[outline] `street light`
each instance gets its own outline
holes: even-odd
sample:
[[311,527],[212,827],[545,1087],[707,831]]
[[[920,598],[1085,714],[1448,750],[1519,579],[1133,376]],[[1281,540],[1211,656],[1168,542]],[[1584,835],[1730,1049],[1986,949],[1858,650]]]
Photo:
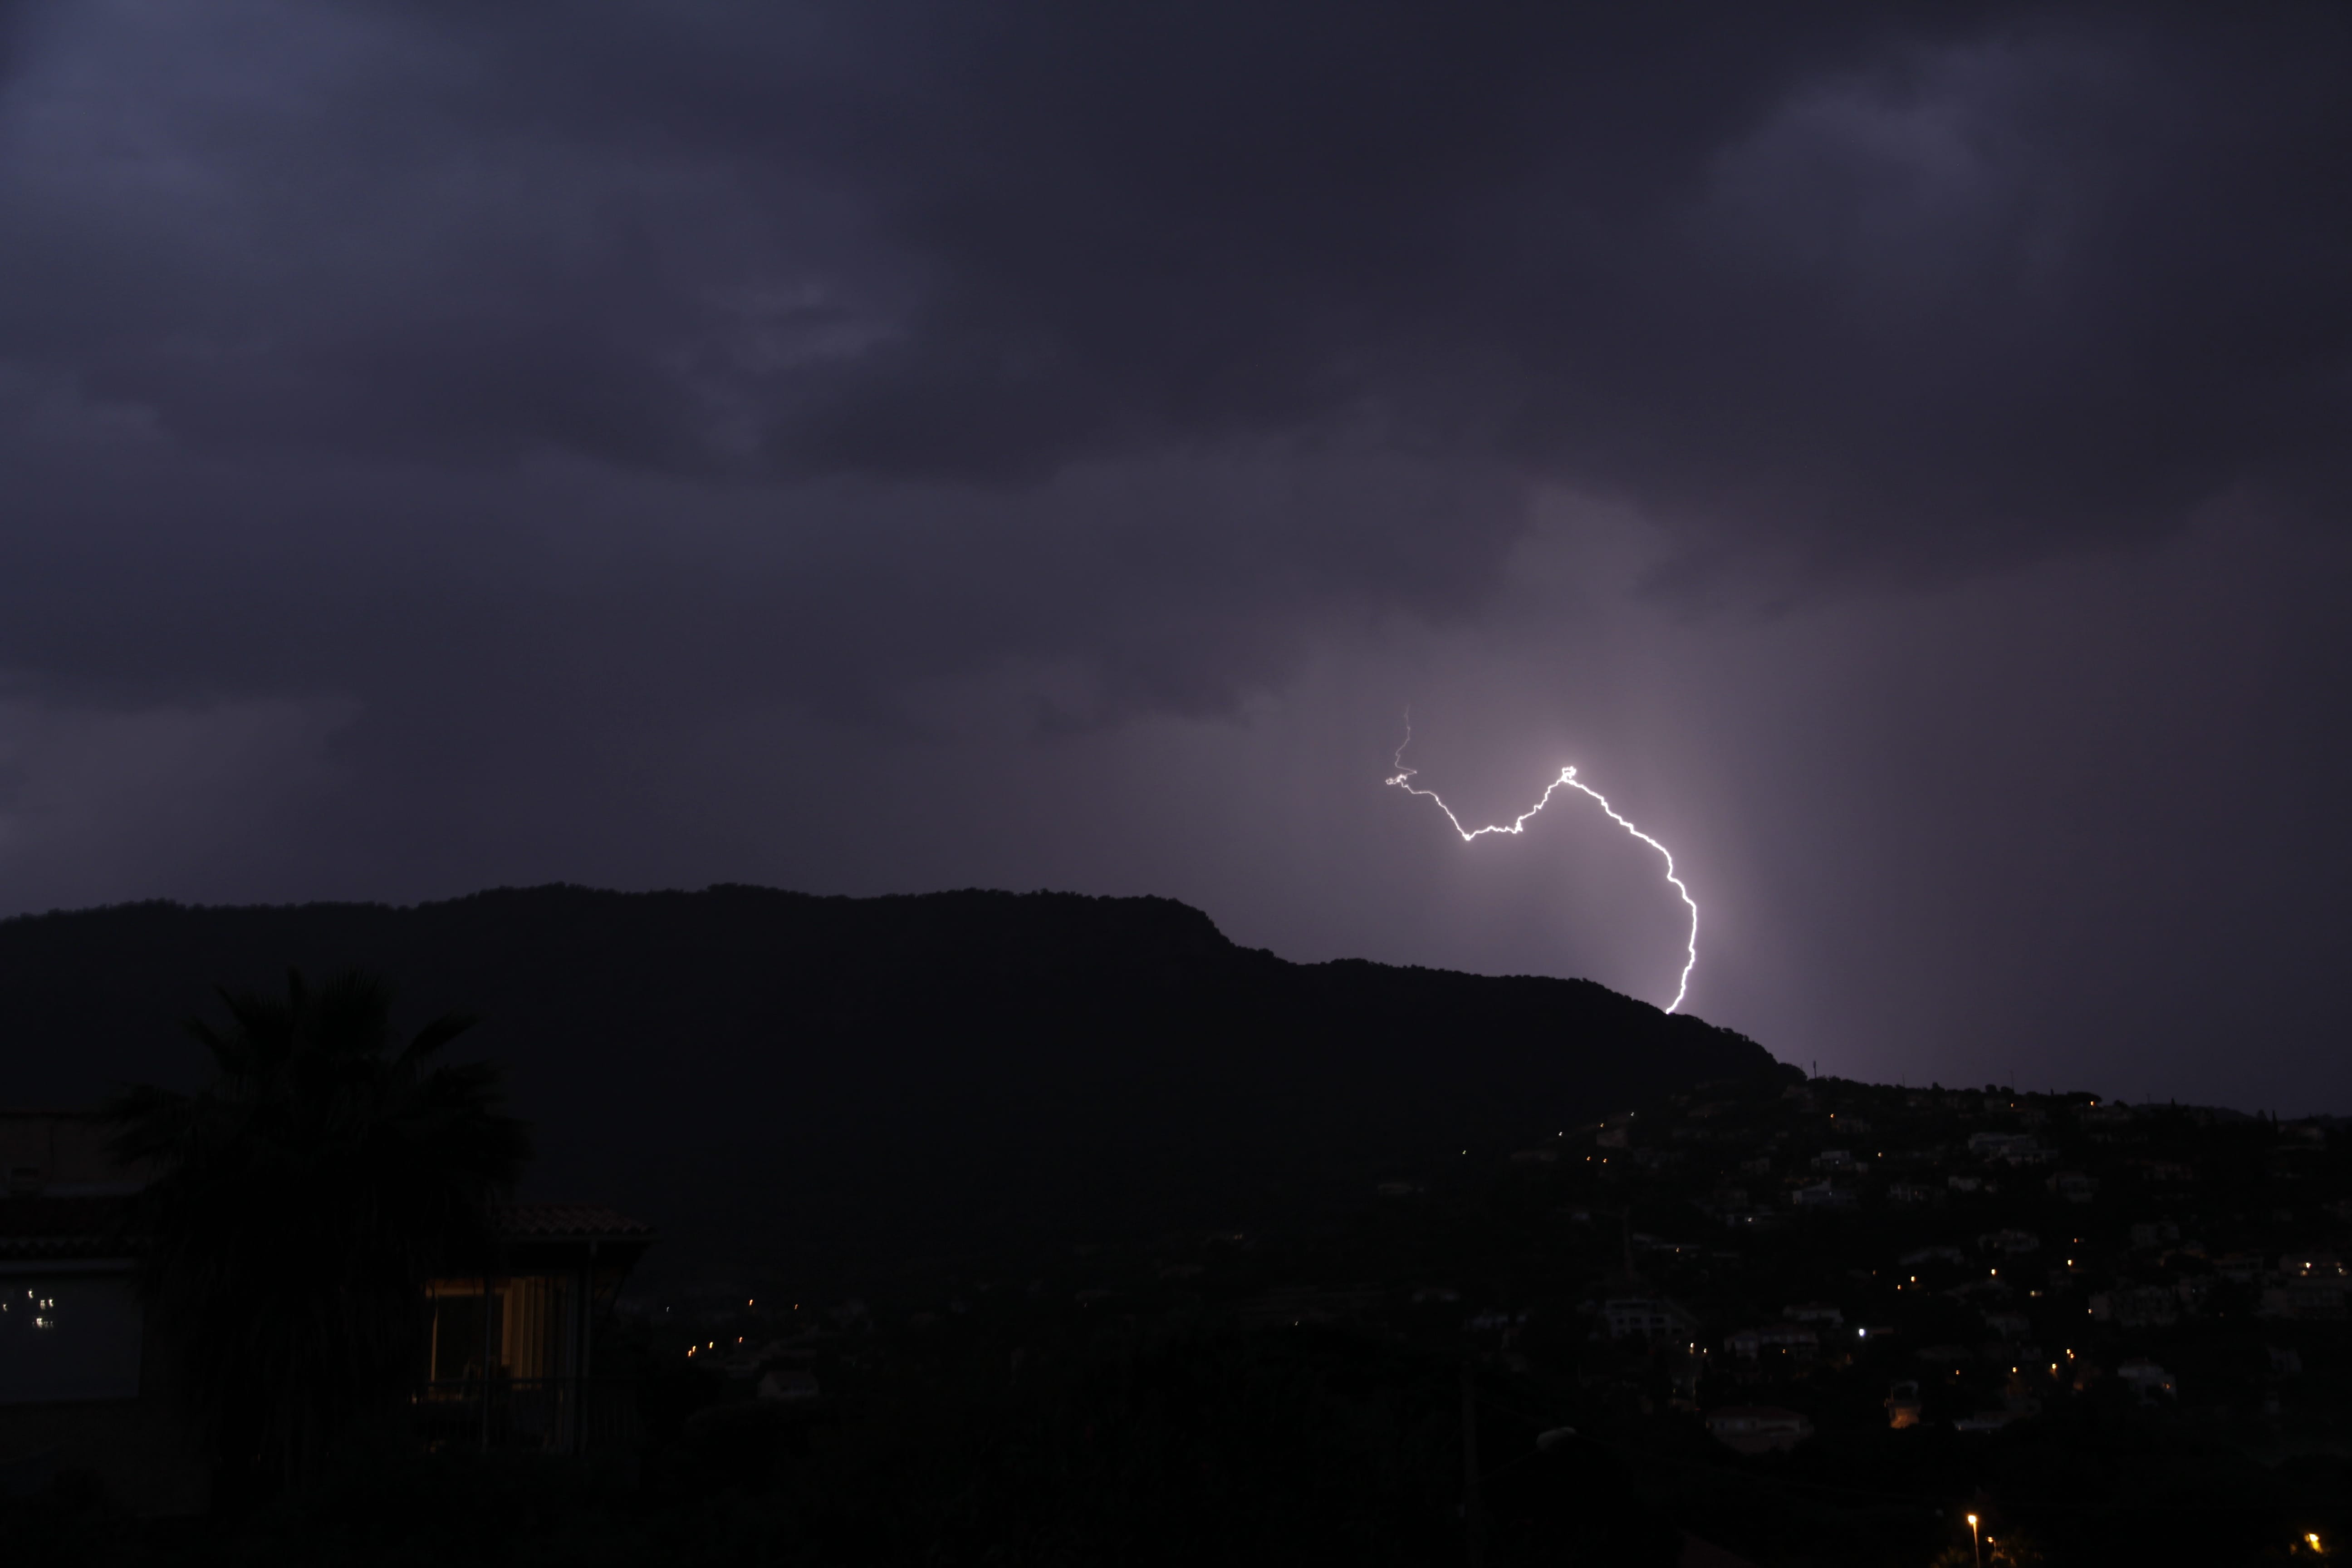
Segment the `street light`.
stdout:
[[1972,1512],[1967,1515],[1967,1521],[1971,1529],[1973,1548],[1977,1568],[1981,1568],[1981,1539],[1979,1530],[1979,1520],[1978,1515]]

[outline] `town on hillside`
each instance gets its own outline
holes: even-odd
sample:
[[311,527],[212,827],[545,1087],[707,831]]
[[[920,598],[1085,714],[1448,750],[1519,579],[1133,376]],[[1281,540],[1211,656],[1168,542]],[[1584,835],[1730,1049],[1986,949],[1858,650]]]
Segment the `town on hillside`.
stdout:
[[[2305,1553],[2332,1540],[2352,1426],[2352,1129],[2343,1123],[2003,1088],[1899,1087],[1789,1074],[1710,1083],[1511,1147],[1452,1149],[1375,1182],[1359,1213],[1313,1227],[1083,1242],[1029,1273],[954,1270],[884,1300],[798,1300],[786,1270],[633,1302],[668,1349],[711,1376],[712,1421],[766,1404],[774,1422],[842,1420],[886,1389],[946,1366],[1024,1367],[1202,1333],[1377,1347],[1471,1368],[1487,1463],[1504,1468],[1485,1505],[1539,1532],[1548,1504],[1515,1492],[1535,1467],[1578,1450],[1701,1531],[1772,1560],[1801,1544],[1813,1561],[1927,1561],[1938,1546],[1993,1529],[1995,1559],[2130,1534]],[[1919,1555],[1875,1556],[1890,1540],[1915,1542]],[[2183,1474],[2201,1501],[2182,1513]]]
[[2066,1093],[1871,1085],[1773,1068],[1502,1142],[1433,1149],[1362,1177],[1344,1205],[1290,1204],[1276,1191],[1216,1228],[1084,1232],[1043,1215],[1029,1245],[908,1253],[888,1274],[852,1279],[749,1234],[731,1267],[663,1273],[656,1231],[593,1202],[499,1205],[477,1244],[424,1282],[395,1447],[238,1496],[196,1440],[191,1362],[141,1315],[121,1223],[144,1178],[111,1166],[89,1116],[0,1118],[12,1143],[0,1250],[24,1299],[0,1317],[0,1520],[55,1562],[1064,1562],[1229,1557],[1240,1520],[1263,1561],[1821,1564],[2250,1562],[2333,1554],[2352,1530],[2352,1128]]

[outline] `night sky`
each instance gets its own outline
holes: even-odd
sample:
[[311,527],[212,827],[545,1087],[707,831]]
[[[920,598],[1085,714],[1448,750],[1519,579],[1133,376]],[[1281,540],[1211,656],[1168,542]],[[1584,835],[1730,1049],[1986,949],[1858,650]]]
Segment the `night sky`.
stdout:
[[637,889],[736,880],[859,894],[979,885],[1175,896],[1276,953],[1590,977],[1663,1003],[1681,961],[1682,914],[1649,851],[1571,799],[1513,838],[1461,844],[1433,806],[1382,786],[1411,708],[1418,776],[1475,822],[1519,812],[1565,763],[1673,849],[1705,915],[1688,1008],[1825,1072],[2350,1112],[2352,791],[2352,14],[2340,6],[1414,6],[1372,4],[418,4],[0,0],[0,913],[138,899],[413,900],[551,879]]

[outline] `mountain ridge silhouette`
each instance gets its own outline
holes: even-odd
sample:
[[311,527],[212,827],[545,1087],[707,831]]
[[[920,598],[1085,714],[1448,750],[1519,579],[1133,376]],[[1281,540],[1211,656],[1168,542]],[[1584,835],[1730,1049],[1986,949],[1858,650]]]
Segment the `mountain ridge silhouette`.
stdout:
[[697,891],[622,893],[557,883],[423,903],[203,906],[154,901],[0,921],[0,1105],[83,1106],[126,1080],[194,1086],[208,1064],[180,1022],[218,1009],[215,988],[276,990],[290,967],[313,976],[360,967],[392,980],[407,1017],[461,1008],[485,1020],[456,1047],[505,1066],[513,1107],[535,1123],[541,1152],[525,1192],[609,1203],[654,1222],[666,1237],[654,1266],[666,1276],[756,1267],[849,1276],[909,1259],[997,1254],[1115,1232],[1256,1224],[1364,1196],[1376,1178],[1522,1142],[1705,1079],[1791,1072],[1746,1037],[1579,980],[1482,976],[1349,960],[1298,964],[1228,941],[1206,914],[1171,900],[978,890],[848,899],[725,883]]

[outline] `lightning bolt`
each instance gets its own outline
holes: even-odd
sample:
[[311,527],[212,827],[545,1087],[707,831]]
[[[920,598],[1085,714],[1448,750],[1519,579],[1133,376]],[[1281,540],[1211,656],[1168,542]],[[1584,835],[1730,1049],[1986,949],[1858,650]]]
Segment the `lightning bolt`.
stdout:
[[1411,784],[1417,771],[1402,763],[1402,752],[1411,744],[1412,733],[1408,712],[1405,737],[1391,760],[1396,772],[1386,784],[1435,803],[1465,844],[1489,834],[1522,835],[1526,823],[1543,810],[1557,792],[1565,787],[1578,791],[1592,799],[1613,822],[1660,855],[1665,865],[1665,877],[1690,912],[1685,963],[1681,971],[1675,997],[1663,1011],[1675,1013],[1685,999],[1690,975],[1696,964],[1699,910],[1688,889],[1676,873],[1674,858],[1667,847],[1617,812],[1605,797],[1578,778],[1576,766],[1563,767],[1558,777],[1549,784],[1536,803],[1512,821],[1468,830],[1437,793]]

